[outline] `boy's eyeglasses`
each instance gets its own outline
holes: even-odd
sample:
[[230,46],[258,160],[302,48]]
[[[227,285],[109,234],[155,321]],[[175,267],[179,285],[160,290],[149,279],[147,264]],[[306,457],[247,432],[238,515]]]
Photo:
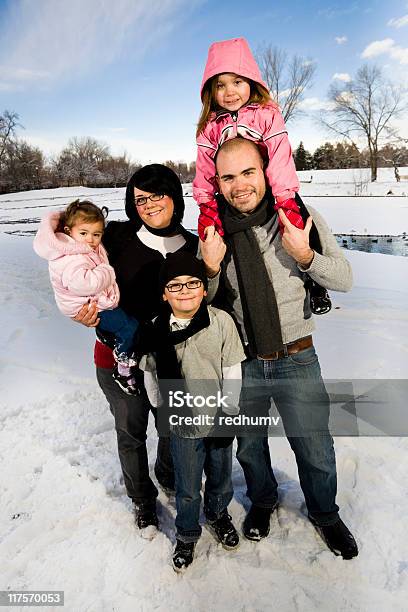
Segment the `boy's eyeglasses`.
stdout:
[[166,285],[166,289],[170,292],[179,292],[183,289],[184,285],[188,289],[197,289],[203,284],[201,280],[193,280],[183,283],[174,283]]
[[164,198],[166,194],[153,194],[149,196],[143,196],[136,198],[135,199],[135,205],[138,206],[142,206],[146,204],[148,200],[150,200],[154,202],[158,201]]

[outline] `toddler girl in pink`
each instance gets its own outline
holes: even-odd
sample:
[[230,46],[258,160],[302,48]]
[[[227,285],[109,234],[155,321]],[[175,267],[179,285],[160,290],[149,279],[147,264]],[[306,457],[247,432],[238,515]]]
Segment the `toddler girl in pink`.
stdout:
[[263,81],[257,64],[245,39],[237,38],[230,40],[213,43],[210,47],[201,87],[202,110],[197,127],[197,140],[198,150],[196,166],[196,175],[193,185],[193,195],[200,207],[199,228],[200,238],[205,239],[205,228],[214,224],[219,234],[223,235],[222,225],[219,218],[215,194],[217,190],[214,158],[219,148],[226,140],[240,136],[260,143],[269,159],[265,174],[275,200],[275,209],[282,208],[291,223],[300,228],[305,227],[294,198],[299,186],[287,132],[282,115],[277,105],[273,102]]
[[51,212],[43,218],[33,244],[35,252],[41,257],[49,261],[50,278],[58,308],[66,316],[75,317],[83,305],[91,301],[97,303],[100,322],[98,326],[102,331],[113,333],[115,340],[115,353],[117,364],[113,376],[121,388],[128,394],[133,394],[138,392],[130,368],[137,364],[133,359],[133,343],[138,324],[137,320],[127,315],[118,305],[120,296],[114,270],[108,261],[107,254],[101,242],[105,224],[106,208],[100,209],[91,202],[75,200],[62,212]]

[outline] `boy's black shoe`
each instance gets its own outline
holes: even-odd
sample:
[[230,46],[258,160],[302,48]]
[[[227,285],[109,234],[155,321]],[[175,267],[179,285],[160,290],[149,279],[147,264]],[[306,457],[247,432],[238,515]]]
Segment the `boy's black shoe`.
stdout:
[[194,558],[195,542],[185,543],[177,539],[175,548],[172,559],[173,565],[173,569],[177,572],[181,572],[185,570],[192,562]]
[[239,536],[232,522],[232,517],[228,513],[226,509],[216,520],[209,520],[207,517],[207,525],[211,531],[219,541],[225,549],[230,550],[237,548],[239,544]]
[[337,556],[341,555],[346,561],[358,555],[358,549],[357,544],[352,534],[340,518],[333,525],[325,526],[318,526],[313,520],[311,521],[315,528],[330,550]]
[[265,508],[252,505],[243,523],[243,533],[246,538],[253,541],[259,541],[268,536],[270,529],[270,517],[278,505],[277,503],[271,508]]
[[119,374],[118,370],[116,365],[113,371],[112,376],[115,381],[126,394],[131,395],[140,395],[140,389],[136,382],[136,381],[132,373],[128,376]]
[[150,503],[151,502],[143,504],[135,504],[134,508],[135,510],[135,521],[138,527],[141,531],[142,538],[150,539],[156,535],[158,527],[158,519],[156,511],[156,502]]

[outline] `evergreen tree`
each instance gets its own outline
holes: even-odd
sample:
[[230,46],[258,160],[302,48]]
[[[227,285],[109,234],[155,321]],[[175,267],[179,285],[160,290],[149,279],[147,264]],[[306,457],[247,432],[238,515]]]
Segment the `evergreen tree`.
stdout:
[[312,165],[312,157],[310,153],[305,149],[302,140],[294,153],[294,160],[296,168],[298,171],[311,169]]
[[327,142],[321,146],[316,149],[313,156],[313,167],[316,169],[327,169],[336,168],[335,157],[335,151],[334,147],[331,143]]

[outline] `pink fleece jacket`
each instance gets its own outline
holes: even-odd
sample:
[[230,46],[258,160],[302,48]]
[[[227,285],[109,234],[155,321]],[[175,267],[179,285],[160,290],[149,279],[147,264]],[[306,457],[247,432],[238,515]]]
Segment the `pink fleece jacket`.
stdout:
[[119,300],[119,290],[115,278],[115,272],[108,262],[108,258],[104,248],[101,243],[94,251],[88,244],[77,242],[68,235],[56,231],[60,216],[60,212],[53,212],[46,215],[42,220],[33,244],[35,252],[41,257],[49,261],[49,270],[51,283],[54,290],[56,303],[62,314],[71,317],[75,316],[83,305],[89,300],[96,302],[99,311],[109,310],[117,307]]
[[[213,200],[216,189],[214,157],[218,149],[226,140],[240,136],[260,143],[266,150],[269,161],[265,174],[274,196],[280,201],[294,196],[295,192],[299,191],[299,184],[283,117],[277,106],[272,103],[267,105],[249,104],[234,112],[222,111],[212,113],[206,126],[197,139],[198,150],[196,165],[196,174],[193,184],[193,196],[199,204]],[[254,58],[245,39],[239,38],[215,43],[210,47],[201,87],[201,96],[206,82],[217,74],[234,73],[261,84],[267,89]]]

